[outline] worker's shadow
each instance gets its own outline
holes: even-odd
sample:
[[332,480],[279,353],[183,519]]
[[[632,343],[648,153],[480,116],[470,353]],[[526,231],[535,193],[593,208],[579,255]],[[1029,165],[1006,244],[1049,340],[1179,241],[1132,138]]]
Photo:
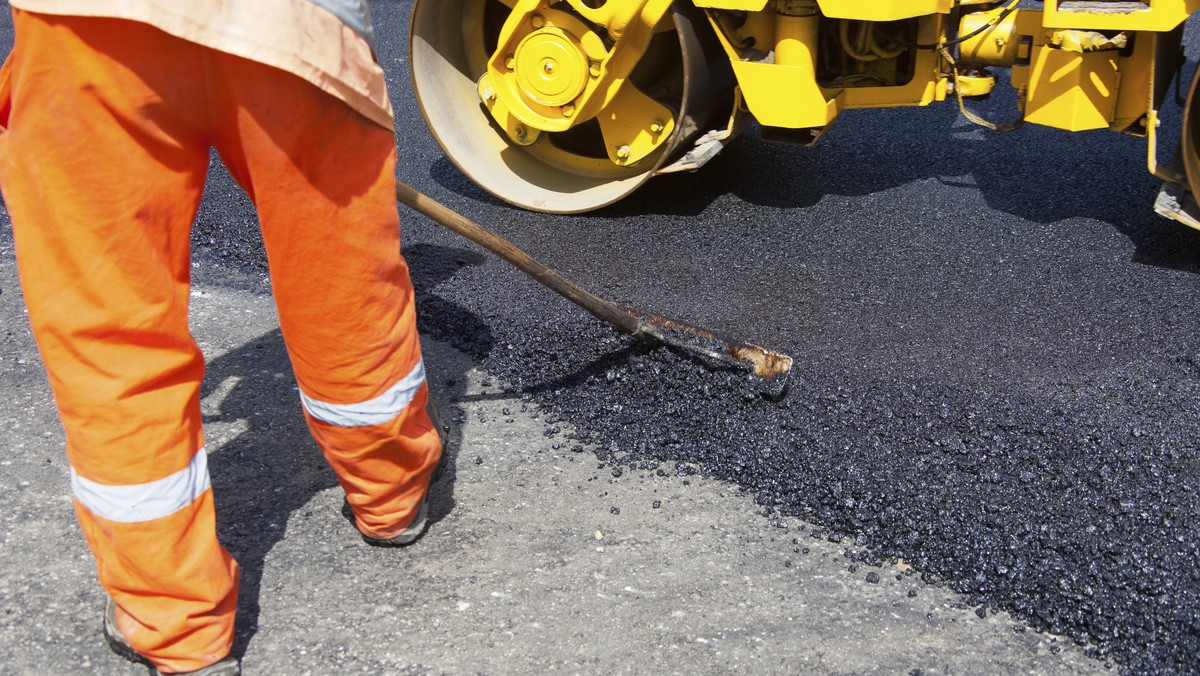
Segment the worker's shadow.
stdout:
[[[313,516],[309,504],[316,495],[338,486],[336,477],[310,436],[303,414],[281,333],[276,329],[209,362],[201,393],[207,444],[214,460],[209,464],[217,511],[218,538],[237,560],[242,570],[233,653],[242,655],[257,629],[265,558],[285,535],[288,524]],[[430,291],[463,265],[477,264],[481,256],[457,249],[429,246],[406,252],[418,298],[418,311],[436,317],[454,317],[460,329],[469,327],[474,349],[488,349],[491,337],[483,323],[461,307],[427,307],[431,304],[448,304]],[[453,421],[462,415],[455,402],[460,401],[465,381],[462,373],[447,372],[446,368],[464,368],[464,359],[437,359],[426,350],[426,365],[433,399],[441,405],[443,417],[449,424],[450,443],[444,473],[430,494],[428,522],[432,528],[454,508],[454,480],[460,432]],[[366,548],[351,522],[346,522],[336,536]]]

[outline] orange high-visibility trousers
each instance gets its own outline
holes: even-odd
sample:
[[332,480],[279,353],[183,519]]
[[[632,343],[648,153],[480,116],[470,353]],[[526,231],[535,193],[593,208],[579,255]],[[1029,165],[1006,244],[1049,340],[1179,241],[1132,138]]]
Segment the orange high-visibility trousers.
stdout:
[[164,672],[189,671],[219,660],[230,650],[237,591],[238,566],[217,541],[198,397],[204,359],[188,330],[189,232],[204,186],[212,146],[258,208],[281,325],[311,431],[339,478],[364,534],[386,538],[398,533],[413,519],[441,449],[424,409],[427,396],[407,267],[400,254],[399,219],[394,196],[395,136],[330,95],[289,73],[174,38],[148,25],[122,20],[17,13],[15,46],[6,65],[12,101],[0,101],[6,132],[0,135],[0,186],[13,223],[19,269],[29,315],[64,426],[77,514],[104,587],[118,603],[117,623],[131,644]]

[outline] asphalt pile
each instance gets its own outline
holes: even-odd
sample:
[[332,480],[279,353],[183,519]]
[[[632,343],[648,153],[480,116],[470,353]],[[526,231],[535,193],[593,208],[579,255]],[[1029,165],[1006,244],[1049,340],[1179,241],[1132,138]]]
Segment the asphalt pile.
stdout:
[[496,377],[517,385],[538,403],[581,430],[561,442],[611,465],[613,477],[637,471],[701,474],[736,483],[760,505],[764,519],[811,521],[809,535],[845,545],[848,569],[878,576],[881,564],[903,560],[930,582],[965,594],[979,615],[1005,610],[1034,630],[1064,636],[1130,674],[1194,671],[1200,667],[1200,457],[1194,429],[1200,377],[1196,355],[1182,352],[1151,356],[1109,374],[1083,377],[1084,388],[1053,381],[1039,389],[1013,379],[1011,369],[998,377],[941,377],[933,370],[862,366],[854,354],[821,354],[797,342],[771,346],[809,355],[793,368],[784,397],[771,396],[747,371],[632,341],[506,270],[473,269],[455,249],[418,245],[408,254],[418,289],[421,328],[477,355]]
[[[739,484],[762,506],[765,518],[802,517],[819,527],[811,534],[845,544],[849,564],[878,565],[901,558],[928,580],[967,595],[979,614],[1004,609],[1034,629],[1066,636],[1133,673],[1193,671],[1200,653],[1200,539],[1200,458],[1190,439],[1165,438],[1135,429],[1094,424],[1087,412],[1042,408],[1037,400],[992,392],[964,391],[934,382],[838,377],[825,370],[797,365],[785,397],[774,402],[762,396],[758,382],[739,370],[701,362],[665,348],[654,349],[616,336],[581,319],[556,325],[501,327],[488,341],[505,347],[478,354],[498,377],[521,385],[541,404],[582,429],[576,443],[616,469],[703,474]],[[469,350],[479,345],[454,317],[426,312],[424,326]]]
[[[758,342],[796,357],[786,395],[772,399],[746,372],[633,342],[462,240],[409,213],[403,221],[405,251],[416,287],[420,329],[476,356],[495,375],[554,413],[545,439],[594,456],[627,479],[636,472],[699,473],[735,483],[756,499],[765,519],[803,519],[815,525],[805,532],[839,542],[858,575],[881,574],[873,565],[901,558],[929,581],[965,594],[980,614],[1003,608],[1035,630],[1066,636],[1127,673],[1185,673],[1200,670],[1200,396],[1200,244],[1193,232],[1152,216],[1153,181],[1145,177],[1137,139],[1025,129],[1007,143],[960,132],[950,109],[847,116],[821,146],[798,151],[742,138],[698,174],[659,178],[630,198],[598,214],[558,217],[514,211],[480,192],[421,139],[402,143],[430,173],[405,176],[417,188],[491,228],[594,292],[616,301]],[[199,257],[258,276],[266,268],[247,202],[216,172],[192,238]],[[579,438],[567,438],[559,421],[577,425]],[[1102,167],[1090,161],[1101,148],[1107,159]],[[904,133],[919,121],[925,137]]]
[[[1200,412],[1200,352],[1187,345],[1134,359],[1121,368],[1049,378],[1036,388],[1013,374],[1038,369],[1037,359],[988,375],[961,376],[969,363],[917,369],[903,359],[863,366],[863,351],[785,339],[769,345],[799,356],[782,397],[772,396],[748,371],[632,340],[426,222],[406,222],[406,256],[412,269],[421,330],[475,355],[495,377],[518,388],[545,411],[546,441],[596,456],[616,478],[638,472],[701,474],[737,484],[759,504],[764,520],[804,519],[814,525],[804,534],[843,544],[849,570],[879,576],[881,564],[902,559],[929,582],[964,593],[980,615],[1004,609],[1034,630],[1068,637],[1126,673],[1188,673],[1200,667],[1200,452],[1193,424]],[[264,270],[265,262],[233,208],[225,215],[202,219],[193,235],[198,253],[251,270]],[[1188,322],[1167,313],[1167,319],[1130,319],[1162,343],[1177,340]],[[1108,348],[1128,353],[1140,344],[1111,325]],[[635,296],[645,289],[630,274],[617,292]],[[1064,346],[1045,345],[1053,359],[1072,346],[1068,335]],[[560,420],[577,426],[574,438],[561,433]],[[590,223],[562,235],[576,238]],[[1080,328],[1085,342],[1096,337]]]

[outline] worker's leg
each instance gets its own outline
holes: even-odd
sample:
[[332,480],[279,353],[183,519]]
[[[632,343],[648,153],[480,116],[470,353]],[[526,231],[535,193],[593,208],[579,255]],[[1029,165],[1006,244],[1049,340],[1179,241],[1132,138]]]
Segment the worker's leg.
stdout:
[[395,140],[393,132],[372,123],[340,101],[288,73],[230,56],[214,55],[212,63],[221,65],[222,75],[212,77],[216,98],[238,104],[217,119],[228,124],[216,141],[219,152],[259,209],[281,324],[312,433],[338,476],[363,533],[387,539],[403,530],[414,517],[440,454],[440,444],[424,410],[427,394],[415,321],[413,295],[407,267],[400,253],[399,221],[394,191]]
[[18,12],[11,67],[12,105],[7,132],[0,139],[0,183],[13,224],[20,275],[29,314],[65,429],[76,509],[84,535],[97,560],[100,582],[118,604],[117,624],[132,646],[166,672],[193,670],[221,659],[230,650],[236,599],[237,565],[216,540],[212,497],[202,437],[198,396],[204,361],[188,330],[189,229],[201,196],[209,153],[203,131],[185,115],[204,117],[203,91],[193,91],[186,83],[202,82],[197,48],[139,23],[107,19],[61,18]]

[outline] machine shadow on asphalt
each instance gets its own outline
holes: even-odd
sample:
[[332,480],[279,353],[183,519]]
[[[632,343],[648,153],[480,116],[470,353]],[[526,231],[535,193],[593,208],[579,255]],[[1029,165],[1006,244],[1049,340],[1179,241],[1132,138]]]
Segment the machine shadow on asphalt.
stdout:
[[[1133,262],[1180,271],[1200,271],[1200,251],[1195,230],[1157,216],[1151,208],[1159,182],[1144,171],[1145,156],[1139,139],[1100,131],[1075,133],[1029,125],[1009,134],[978,129],[962,119],[954,106],[932,108],[849,111],[819,144],[806,148],[760,141],[752,126],[699,172],[661,175],[623,200],[593,212],[581,221],[636,219],[647,228],[654,225],[648,215],[699,217],[719,201],[733,195],[752,214],[757,206],[796,211],[795,218],[802,224],[805,211],[832,197],[861,197],[931,180],[948,187],[977,191],[987,207],[1031,223],[1047,225],[1081,217],[1110,224],[1136,246]],[[544,216],[515,209],[480,189],[444,156],[434,159],[428,171],[432,180],[447,190],[492,209],[515,212],[522,221]],[[1092,167],[1103,168],[1105,175],[1122,166],[1128,182],[1101,190]],[[1144,219],[1131,223],[1126,216],[1129,202],[1145,203]],[[999,118],[1008,109],[995,102],[987,102],[983,112]],[[1172,119],[1181,114],[1173,102],[1164,105],[1163,115]],[[897,129],[920,128],[922,134],[908,137],[896,133]],[[1163,135],[1162,148],[1175,146],[1168,129]]]

